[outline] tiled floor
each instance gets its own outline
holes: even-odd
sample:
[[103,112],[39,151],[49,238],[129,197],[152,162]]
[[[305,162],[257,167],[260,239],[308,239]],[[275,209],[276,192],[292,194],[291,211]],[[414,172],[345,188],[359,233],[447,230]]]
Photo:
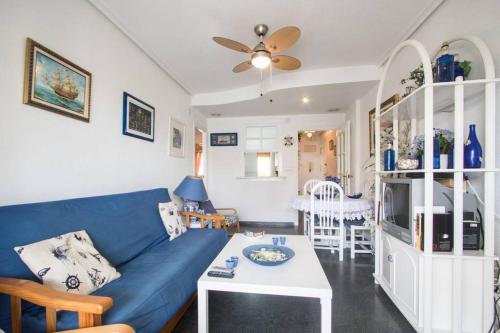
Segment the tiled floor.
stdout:
[[[350,260],[349,255],[345,256],[344,262],[340,263],[337,254],[333,255],[328,251],[317,251],[318,256],[333,289],[333,304],[332,331],[342,333],[360,333],[377,332],[384,333],[415,332],[411,326],[393,304],[379,286],[374,285],[371,273],[371,257],[367,255],[358,255],[354,261]],[[280,332],[297,333],[320,332],[320,308],[319,301],[305,298],[217,292],[210,292],[209,298],[210,320],[210,332],[231,333],[241,332],[248,333],[276,333]],[[183,317],[174,331],[176,333],[197,331],[197,306],[195,302]],[[266,228],[266,233],[281,234],[297,234],[297,228]]]

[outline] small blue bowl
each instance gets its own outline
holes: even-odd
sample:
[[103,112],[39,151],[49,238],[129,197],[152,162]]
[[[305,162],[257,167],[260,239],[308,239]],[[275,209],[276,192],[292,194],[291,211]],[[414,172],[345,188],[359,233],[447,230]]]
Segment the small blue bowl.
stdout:
[[355,193],[353,194],[348,194],[347,197],[353,199],[358,199],[362,197],[362,193]]
[[239,260],[238,256],[231,256],[230,260],[231,260],[235,262],[235,268],[238,264],[238,260]]
[[232,269],[236,266],[236,262],[234,260],[230,259],[229,259],[227,260],[226,261],[226,268],[231,269]]

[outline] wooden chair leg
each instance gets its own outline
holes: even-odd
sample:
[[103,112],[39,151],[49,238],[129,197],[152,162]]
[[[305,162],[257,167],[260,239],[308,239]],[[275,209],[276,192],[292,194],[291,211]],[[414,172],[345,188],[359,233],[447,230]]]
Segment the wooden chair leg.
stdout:
[[87,328],[101,325],[101,316],[99,315],[88,313],[83,312],[79,312],[78,314],[78,318],[79,328]]
[[21,333],[22,331],[22,327],[21,306],[21,298],[13,296],[10,297],[11,311],[12,333]]
[[48,333],[56,332],[56,322],[57,324],[56,309],[54,308],[46,307],[46,329]]

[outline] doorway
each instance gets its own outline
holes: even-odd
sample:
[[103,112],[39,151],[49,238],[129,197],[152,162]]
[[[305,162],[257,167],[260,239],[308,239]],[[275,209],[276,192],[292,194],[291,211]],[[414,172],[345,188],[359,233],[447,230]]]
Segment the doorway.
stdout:
[[195,128],[194,143],[194,175],[198,177],[205,178],[206,174],[206,132],[199,128]]
[[298,136],[299,140],[298,151],[298,159],[299,163],[298,174],[298,193],[302,195],[304,184],[311,179],[324,179],[328,176],[338,176],[337,157],[338,130],[334,129],[332,130],[319,131],[307,130],[299,131]]

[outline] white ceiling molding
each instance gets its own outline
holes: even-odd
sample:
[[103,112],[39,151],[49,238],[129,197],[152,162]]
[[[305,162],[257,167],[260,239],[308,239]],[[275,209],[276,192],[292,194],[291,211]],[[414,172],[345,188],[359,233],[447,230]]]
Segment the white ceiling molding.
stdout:
[[226,104],[256,99],[261,96],[261,92],[264,94],[274,91],[293,88],[356,82],[375,81],[379,80],[381,72],[380,68],[376,66],[357,66],[355,67],[344,67],[292,72],[273,76],[271,81],[268,77],[261,85],[260,83],[236,89],[217,92],[192,95],[191,102],[191,106],[201,106]]
[[428,3],[416,17],[415,21],[407,28],[409,29],[404,30],[400,37],[391,47],[387,49],[383,57],[377,62],[381,68],[388,59],[393,49],[402,42],[412,37],[415,32],[429,19],[432,15],[446,0],[435,0],[435,1]]
[[192,95],[191,89],[181,80],[169,66],[162,61],[155,55],[153,51],[144,46],[125,25],[121,23],[117,16],[113,14],[111,10],[108,9],[102,0],[87,0],[110,21],[128,38],[152,60],[156,65],[179,85],[183,90],[190,95]]

